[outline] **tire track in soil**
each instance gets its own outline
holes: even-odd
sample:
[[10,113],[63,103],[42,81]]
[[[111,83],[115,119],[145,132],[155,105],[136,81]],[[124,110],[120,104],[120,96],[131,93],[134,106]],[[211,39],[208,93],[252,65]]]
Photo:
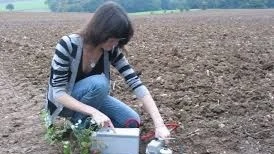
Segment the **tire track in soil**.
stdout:
[[[24,65],[27,59],[17,58],[17,53],[13,54],[9,54],[9,50],[4,50],[14,48],[15,51],[20,51],[18,46],[16,46],[12,43],[4,43],[0,45],[4,46],[0,59],[0,96],[0,117],[2,117],[1,121],[0,130],[0,154],[11,154],[15,153],[17,154],[21,153],[36,154],[39,152],[41,154],[55,154],[59,152],[55,146],[50,146],[47,142],[43,140],[44,130],[42,127],[39,115],[42,107],[43,95],[41,89],[37,88],[29,78],[27,78],[28,74],[23,74],[17,66]],[[17,65],[12,63],[15,58],[20,65]]]

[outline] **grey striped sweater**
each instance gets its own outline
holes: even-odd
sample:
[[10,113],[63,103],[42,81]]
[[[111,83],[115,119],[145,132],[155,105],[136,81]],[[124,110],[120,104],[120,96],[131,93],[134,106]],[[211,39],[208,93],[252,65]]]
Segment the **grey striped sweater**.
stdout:
[[[66,93],[70,95],[74,86],[79,66],[81,59],[83,45],[83,41],[81,37],[77,34],[72,34],[67,36],[63,36],[57,45],[55,49],[55,53],[52,60],[51,67],[50,79],[49,80],[46,107],[51,109],[52,118],[52,122],[56,117],[63,109],[63,105],[57,102],[56,98]],[[136,74],[119,48],[114,48],[116,49],[109,53],[109,58],[110,62],[119,72],[124,78],[129,87],[132,89],[134,94],[139,98],[143,97],[149,93],[146,87],[142,83],[140,79]]]

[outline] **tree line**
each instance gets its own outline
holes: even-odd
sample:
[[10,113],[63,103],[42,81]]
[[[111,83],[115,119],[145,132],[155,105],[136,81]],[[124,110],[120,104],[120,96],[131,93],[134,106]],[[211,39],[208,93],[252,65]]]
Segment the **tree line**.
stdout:
[[[125,8],[127,12],[140,12],[144,11],[165,10],[169,10],[178,9],[182,10],[197,9],[202,9],[219,8],[223,9],[244,8],[274,8],[274,0],[112,0],[119,3]],[[46,0],[45,2],[49,7],[51,11],[56,12],[94,12],[98,6],[108,0]]]

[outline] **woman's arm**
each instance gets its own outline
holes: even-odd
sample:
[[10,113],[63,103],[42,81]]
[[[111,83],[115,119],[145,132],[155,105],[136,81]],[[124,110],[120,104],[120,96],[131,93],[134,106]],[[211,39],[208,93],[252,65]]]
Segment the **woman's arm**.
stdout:
[[143,103],[144,108],[150,115],[152,119],[156,130],[155,133],[155,137],[159,138],[163,138],[164,139],[170,136],[170,132],[169,131],[165,125],[163,120],[155,103],[151,95],[149,93],[142,98],[140,99]]
[[115,49],[114,52],[110,54],[110,59],[112,64],[119,72],[124,78],[129,87],[131,88],[138,99],[142,101],[144,105],[144,109],[148,112],[153,120],[155,127],[156,131],[155,132],[155,137],[165,138],[169,136],[170,134],[169,130],[167,128],[164,124],[164,122],[153,99],[152,98],[148,90],[142,83],[140,79],[133,69],[129,64],[127,60],[118,47],[116,51]]
[[153,97],[149,94],[147,94],[147,95],[140,99],[143,103],[143,104],[145,111],[149,113],[153,121],[155,127],[158,127],[164,125],[164,122],[154,101],[152,98]]
[[84,114],[92,116],[92,117],[96,122],[99,125],[103,127],[107,127],[114,128],[114,127],[110,119],[104,114],[98,110],[90,106],[80,102],[69,95],[67,94],[65,94],[57,98],[57,101],[61,103],[66,107],[74,111],[83,113]]
[[63,94],[63,95],[57,98],[56,100],[65,106],[65,107],[70,109],[71,110],[78,112],[80,112],[87,115],[92,115],[98,111],[98,110],[79,101],[75,99],[69,95],[67,94]]

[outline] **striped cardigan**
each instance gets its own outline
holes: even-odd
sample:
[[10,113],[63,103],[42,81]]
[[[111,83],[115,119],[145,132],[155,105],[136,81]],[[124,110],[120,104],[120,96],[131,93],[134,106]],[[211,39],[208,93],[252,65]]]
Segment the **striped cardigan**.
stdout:
[[[63,36],[57,45],[55,49],[55,53],[52,60],[51,67],[50,77],[48,85],[47,98],[46,105],[46,109],[50,110],[49,125],[51,124],[63,109],[63,105],[57,102],[56,99],[66,93],[67,94],[71,95],[72,90],[74,86],[78,70],[80,64],[83,47],[83,41],[81,37],[77,34],[72,34],[67,36]],[[136,98],[141,98],[148,94],[149,92],[145,86],[142,83],[140,79],[136,74],[119,48],[116,47],[113,51],[109,52],[109,60],[112,66],[114,66],[124,78],[129,87],[133,90],[133,93],[138,97]]]

